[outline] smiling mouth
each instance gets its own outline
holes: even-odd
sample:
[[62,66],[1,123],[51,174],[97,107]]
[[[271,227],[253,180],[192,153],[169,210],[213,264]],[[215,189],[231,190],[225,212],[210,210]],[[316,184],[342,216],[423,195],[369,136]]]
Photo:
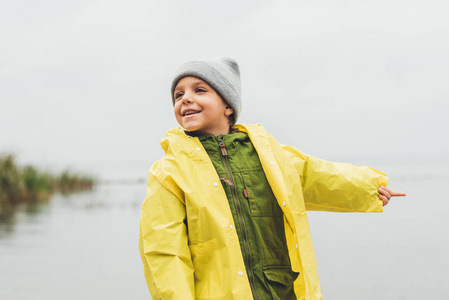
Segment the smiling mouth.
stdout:
[[191,110],[193,111],[187,111],[187,112],[183,114],[183,116],[187,116],[200,113],[202,111],[195,111]]

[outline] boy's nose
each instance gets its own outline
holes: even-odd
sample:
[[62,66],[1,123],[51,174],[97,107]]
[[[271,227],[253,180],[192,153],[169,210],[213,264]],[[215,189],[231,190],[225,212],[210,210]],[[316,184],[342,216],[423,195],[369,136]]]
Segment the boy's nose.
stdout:
[[189,103],[193,102],[193,98],[191,93],[185,93],[182,99],[183,103]]

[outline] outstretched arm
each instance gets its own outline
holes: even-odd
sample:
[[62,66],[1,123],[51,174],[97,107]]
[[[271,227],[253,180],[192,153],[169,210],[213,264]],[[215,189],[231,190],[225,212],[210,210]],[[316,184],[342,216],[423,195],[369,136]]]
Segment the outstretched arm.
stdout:
[[305,205],[307,210],[315,210],[341,212],[382,212],[383,199],[379,199],[379,194],[378,187],[387,185],[388,181],[387,175],[372,168],[361,166],[355,166],[348,164],[331,162],[306,155],[295,148],[290,146],[283,146],[289,156],[290,160],[296,168],[300,177],[304,198]]
[[386,187],[382,186],[378,189],[379,193],[379,197],[383,202],[383,206],[387,205],[392,197],[401,196],[406,196],[406,193],[402,192],[394,191]]

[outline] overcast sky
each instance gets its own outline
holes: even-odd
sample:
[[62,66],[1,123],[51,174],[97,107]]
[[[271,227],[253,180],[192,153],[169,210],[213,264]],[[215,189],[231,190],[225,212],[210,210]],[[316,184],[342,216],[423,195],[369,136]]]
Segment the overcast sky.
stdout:
[[398,1],[394,0],[354,1],[219,1],[84,0],[80,1],[42,0],[0,1],[0,152],[16,152],[20,161],[49,166],[93,165],[97,163],[144,163],[146,168],[162,155],[158,139],[164,136],[167,129],[178,126],[173,114],[169,90],[173,73],[184,62],[191,59],[231,56],[239,62],[242,76],[243,108],[239,123],[260,123],[282,143],[294,145],[304,152],[328,159],[357,156],[400,158],[448,157],[449,143],[447,131],[449,127],[449,5],[447,1]]

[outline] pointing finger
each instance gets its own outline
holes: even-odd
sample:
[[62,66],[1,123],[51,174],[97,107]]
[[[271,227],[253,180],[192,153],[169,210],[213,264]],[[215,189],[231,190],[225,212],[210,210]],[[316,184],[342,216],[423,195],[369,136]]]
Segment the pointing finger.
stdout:
[[406,196],[406,194],[407,193],[403,192],[392,191],[391,196]]

